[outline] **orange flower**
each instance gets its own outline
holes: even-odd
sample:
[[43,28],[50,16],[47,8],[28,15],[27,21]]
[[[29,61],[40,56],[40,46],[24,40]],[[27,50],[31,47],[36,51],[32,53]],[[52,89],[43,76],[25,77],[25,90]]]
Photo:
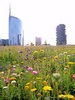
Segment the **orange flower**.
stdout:
[[15,77],[11,77],[10,80],[11,81],[17,79]]
[[75,100],[75,96],[74,98],[71,99],[74,100]]

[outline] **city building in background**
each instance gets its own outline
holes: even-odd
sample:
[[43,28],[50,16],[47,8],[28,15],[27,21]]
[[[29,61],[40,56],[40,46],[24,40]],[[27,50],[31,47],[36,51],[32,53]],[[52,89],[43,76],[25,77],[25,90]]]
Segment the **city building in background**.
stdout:
[[22,35],[22,42],[21,40],[23,46],[24,44],[24,30],[21,32],[23,32]]
[[11,15],[11,7],[10,5],[9,12],[9,45],[24,45],[24,32],[22,30],[22,21],[18,18]]
[[56,44],[59,45],[66,45],[67,42],[66,37],[67,37],[65,33],[66,31],[66,26],[63,24],[59,24],[56,28]]
[[41,45],[41,38],[40,37],[36,37],[35,40],[35,45]]
[[4,45],[4,46],[9,44],[9,40],[7,39],[0,39],[0,45]]

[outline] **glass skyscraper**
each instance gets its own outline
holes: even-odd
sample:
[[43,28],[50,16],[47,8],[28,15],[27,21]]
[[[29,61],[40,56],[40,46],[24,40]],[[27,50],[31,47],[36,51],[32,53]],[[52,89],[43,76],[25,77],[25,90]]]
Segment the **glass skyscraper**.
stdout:
[[21,45],[22,44],[21,42],[22,40],[21,41],[22,37],[22,22],[19,18],[12,16],[11,15],[11,8],[9,8],[9,45]]

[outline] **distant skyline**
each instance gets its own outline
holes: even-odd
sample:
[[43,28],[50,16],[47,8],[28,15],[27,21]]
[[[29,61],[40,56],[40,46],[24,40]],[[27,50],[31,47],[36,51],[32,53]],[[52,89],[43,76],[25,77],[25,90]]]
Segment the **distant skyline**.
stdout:
[[17,17],[21,19],[23,23],[24,37],[24,41],[25,39],[24,43],[26,44],[30,44],[30,42],[36,43],[35,42],[35,38],[37,37],[41,37],[42,41],[43,44],[46,40],[47,42],[48,43],[52,45],[56,45],[56,29],[57,25],[61,24],[65,24],[66,26],[67,43],[68,44],[75,44],[74,34],[75,34],[75,4],[74,6],[75,0],[0,0],[0,38],[8,38],[8,25],[9,9],[9,5],[11,1],[11,15]]

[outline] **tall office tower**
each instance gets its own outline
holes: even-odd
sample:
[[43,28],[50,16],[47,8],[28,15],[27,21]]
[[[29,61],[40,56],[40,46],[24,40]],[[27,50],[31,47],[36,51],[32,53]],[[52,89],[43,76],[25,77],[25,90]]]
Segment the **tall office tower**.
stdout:
[[66,45],[67,41],[66,42],[66,37],[67,37],[65,33],[66,31],[66,25],[62,24],[59,24],[56,28],[56,44],[59,45]]
[[21,44],[22,39],[21,41],[22,37],[22,21],[18,18],[11,15],[11,6],[10,4],[9,11],[9,45],[21,45],[22,43]]

